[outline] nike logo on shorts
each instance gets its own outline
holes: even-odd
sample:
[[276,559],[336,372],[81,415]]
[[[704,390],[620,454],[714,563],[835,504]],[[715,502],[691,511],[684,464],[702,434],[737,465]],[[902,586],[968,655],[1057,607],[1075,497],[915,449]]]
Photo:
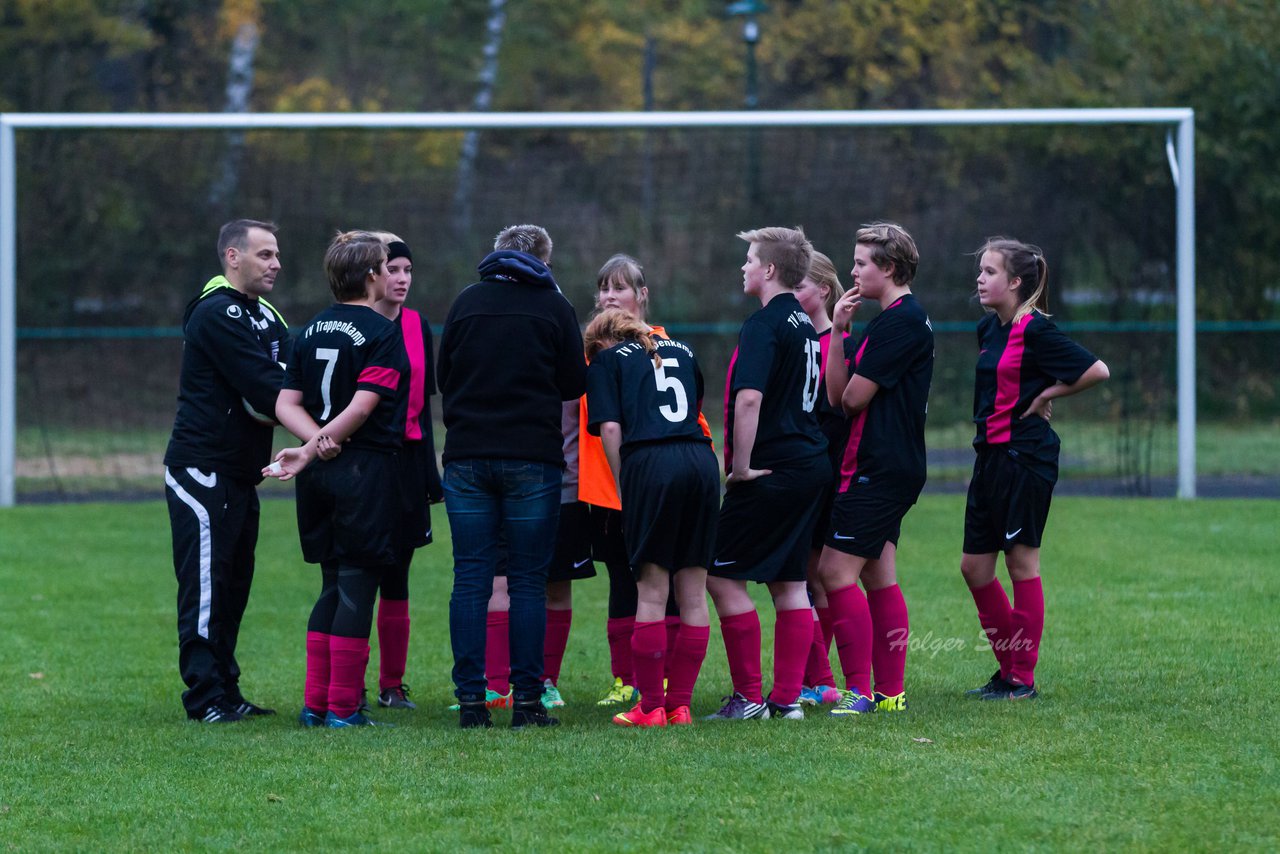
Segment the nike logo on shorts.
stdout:
[[731,565],[737,563],[737,560],[726,561],[722,561],[717,559],[712,563],[716,567],[722,567]]
[[1006,532],[1005,537],[1006,540],[1011,540],[1015,537],[1021,532],[1022,528],[1020,528],[1012,532]]
[[576,561],[573,565],[575,569],[580,568],[592,560],[588,558],[580,561]]
[[851,535],[842,535],[837,532],[833,532],[832,537],[837,540],[855,540],[857,536]]

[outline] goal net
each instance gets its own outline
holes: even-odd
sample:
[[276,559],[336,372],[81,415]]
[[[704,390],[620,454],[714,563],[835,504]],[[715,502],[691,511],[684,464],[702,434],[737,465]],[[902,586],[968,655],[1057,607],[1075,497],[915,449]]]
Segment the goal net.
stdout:
[[724,372],[741,320],[755,308],[741,294],[742,230],[763,225],[802,225],[818,249],[832,257],[847,286],[855,228],[876,218],[900,222],[915,236],[922,258],[915,290],[934,322],[938,348],[929,419],[931,489],[963,484],[971,464],[974,327],[982,313],[974,297],[975,250],[987,236],[1002,234],[1042,245],[1051,266],[1050,310],[1071,335],[1109,362],[1114,380],[1097,392],[1061,403],[1054,424],[1064,438],[1063,481],[1092,479],[1100,489],[1122,494],[1158,491],[1179,475],[1178,197],[1166,155],[1166,132],[1190,111],[1133,111],[1075,124],[1075,110],[1052,122],[914,124],[878,114],[683,114],[597,114],[598,122],[581,117],[480,115],[475,161],[463,159],[466,117],[377,116],[255,116],[258,127],[217,127],[225,117],[130,117],[129,127],[86,127],[74,122],[4,126],[11,152],[13,345],[12,388],[12,488],[18,501],[160,494],[160,465],[175,407],[183,307],[219,269],[214,245],[219,224],[237,216],[277,222],[283,267],[271,300],[296,328],[328,303],[321,256],[338,229],[373,228],[397,232],[414,248],[413,305],[438,325],[503,226],[522,221],[545,225],[555,241],[554,274],[583,321],[592,309],[596,270],[612,254],[625,251],[643,264],[651,294],[651,319],[694,344],[707,377],[706,413],[718,423]]

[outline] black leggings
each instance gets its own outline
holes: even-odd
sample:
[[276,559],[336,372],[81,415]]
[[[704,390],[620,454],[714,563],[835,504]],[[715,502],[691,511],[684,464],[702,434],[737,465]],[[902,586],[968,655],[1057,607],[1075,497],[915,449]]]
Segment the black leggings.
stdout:
[[308,631],[350,638],[369,638],[371,630],[375,600],[383,570],[345,565],[327,561],[321,563],[322,577],[322,589],[311,614],[308,624]]
[[413,550],[409,550],[397,556],[396,565],[387,568],[382,574],[379,585],[380,597],[387,600],[409,600],[408,576],[410,566],[413,556]]

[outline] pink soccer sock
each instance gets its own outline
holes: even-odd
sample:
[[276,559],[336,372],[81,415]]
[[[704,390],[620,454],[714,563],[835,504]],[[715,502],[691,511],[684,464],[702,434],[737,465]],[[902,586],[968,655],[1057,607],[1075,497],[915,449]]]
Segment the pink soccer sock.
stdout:
[[410,629],[409,600],[390,600],[383,598],[379,603],[377,618],[377,628],[380,653],[380,664],[379,687],[385,689],[402,685],[407,659]]
[[1034,673],[1038,658],[1038,653],[1044,625],[1045,609],[1041,577],[1013,582],[1014,594],[1014,605],[1012,613],[1011,662],[1010,681],[1027,686],[1036,686]]
[[323,716],[328,709],[328,693],[330,674],[330,636],[324,633],[308,631],[306,637],[306,673],[304,689],[304,705]]
[[360,703],[364,682],[363,676],[368,656],[369,644],[367,639],[336,636],[329,636],[330,672],[328,691],[328,707],[337,717],[348,717],[356,711]]
[[[676,640],[681,626],[680,617],[677,615],[668,615],[665,618],[665,622],[667,637],[667,647],[668,653],[675,648]],[[666,671],[663,676],[669,680],[671,673],[673,658],[669,653],[666,659]]]
[[548,609],[546,613],[546,629],[544,638],[544,668],[543,679],[549,679],[554,685],[558,682],[572,622],[572,609],[556,610]]
[[896,696],[904,691],[906,656],[909,638],[909,620],[907,607],[899,585],[895,584],[884,588],[868,591],[866,595],[873,628],[872,663],[876,691],[890,697]]
[[634,616],[617,618],[608,618],[606,627],[608,644],[610,652],[612,676],[622,679],[624,684],[634,685],[634,678],[631,648],[631,639],[635,624]]
[[633,663],[635,671],[635,686],[641,693],[641,711],[648,713],[665,705],[663,682],[664,677],[667,639],[665,621],[643,622],[636,620],[631,642]]
[[812,638],[809,648],[805,669],[803,684],[808,687],[831,686],[835,684],[834,676],[831,670],[829,656],[829,641],[826,636],[822,624],[815,614],[812,623]]
[[1002,676],[1008,677],[1012,669],[1012,658],[1010,654],[1010,639],[1013,632],[1012,623],[1013,618],[1011,606],[1007,595],[998,578],[994,578],[990,583],[978,588],[969,588],[977,609],[979,618],[992,650],[998,662]]
[[762,703],[761,630],[758,614],[754,609],[746,612],[721,619],[721,627],[733,688],[751,702]]
[[667,711],[674,711],[677,707],[690,705],[695,684],[707,652],[710,630],[709,626],[693,626],[681,623],[674,645],[669,648],[667,657],[671,662],[669,669],[669,682],[666,692],[665,703]]
[[796,702],[801,690],[805,664],[813,638],[813,613],[810,607],[778,611],[776,615],[774,637],[774,661],[773,682],[770,697],[776,704],[789,705]]
[[509,612],[505,611],[489,611],[486,620],[486,666],[487,688],[504,696],[510,692]]
[[872,626],[868,604],[863,592],[856,583],[834,591],[828,591],[828,602],[834,618],[833,627],[836,644],[847,688],[867,697],[871,697],[870,682],[872,635]]
[[830,650],[834,636],[834,617],[829,606],[815,608],[822,630],[824,649],[828,651]]

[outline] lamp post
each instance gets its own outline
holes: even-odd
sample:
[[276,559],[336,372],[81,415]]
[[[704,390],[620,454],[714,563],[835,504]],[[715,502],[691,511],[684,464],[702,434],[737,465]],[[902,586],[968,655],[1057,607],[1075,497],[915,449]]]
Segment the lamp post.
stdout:
[[[760,37],[760,31],[756,16],[768,11],[768,6],[760,0],[737,0],[726,7],[726,16],[744,18],[742,37],[746,50],[746,84],[745,107],[748,111],[758,109],[758,82],[755,50]],[[748,131],[747,166],[750,201],[754,204],[761,198],[760,173],[759,130],[751,127]]]

